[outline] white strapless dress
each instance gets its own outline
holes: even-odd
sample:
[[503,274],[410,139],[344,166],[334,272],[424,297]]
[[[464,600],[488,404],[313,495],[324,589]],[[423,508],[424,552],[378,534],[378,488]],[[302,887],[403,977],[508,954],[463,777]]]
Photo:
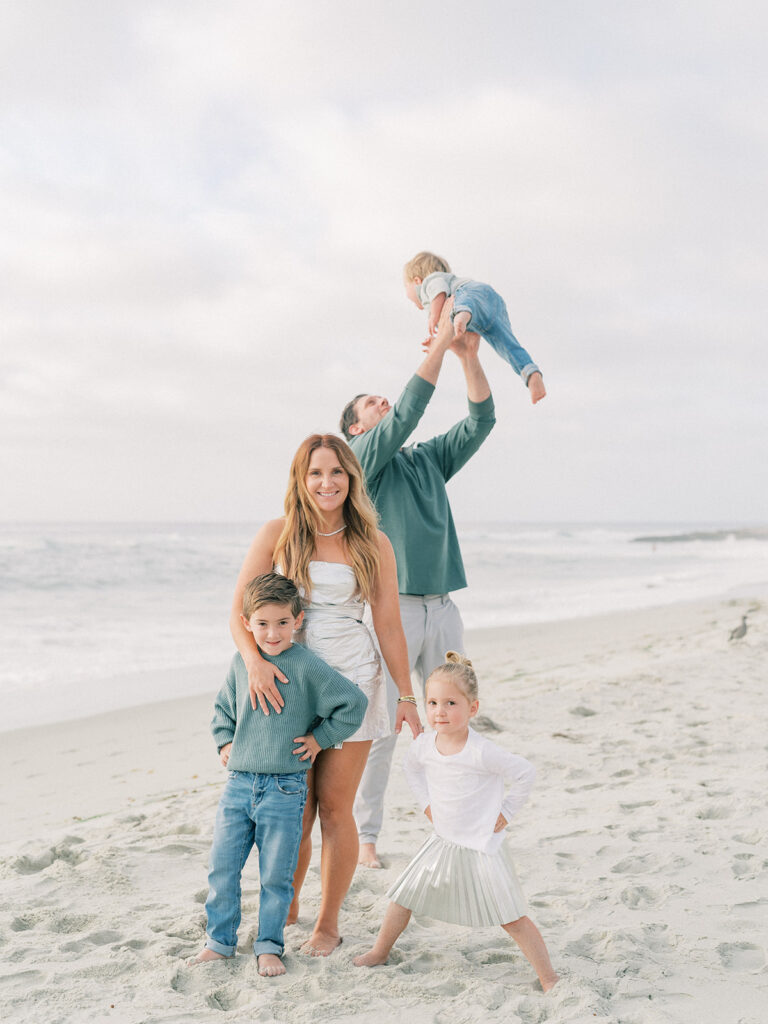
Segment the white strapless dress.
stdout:
[[357,582],[352,567],[346,564],[312,560],[310,564],[312,587],[311,601],[305,605],[305,617],[301,628],[296,635],[297,640],[358,686],[368,698],[368,706],[361,726],[346,742],[371,740],[390,735],[392,731],[386,697],[386,685],[380,655],[369,630],[363,622],[364,603],[357,594]]

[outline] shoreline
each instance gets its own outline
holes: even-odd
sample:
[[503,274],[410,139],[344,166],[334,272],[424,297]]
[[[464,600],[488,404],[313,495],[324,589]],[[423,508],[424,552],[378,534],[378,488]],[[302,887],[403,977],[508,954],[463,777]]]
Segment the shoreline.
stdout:
[[[160,704],[210,695],[211,701],[227,671],[227,663],[195,663],[171,669],[154,669],[120,673],[104,679],[102,689],[110,691],[112,697],[102,709],[90,715],[77,714],[0,728],[0,736],[4,739],[12,734],[24,731],[76,723],[93,718],[103,718]],[[691,599],[671,600],[655,604],[562,618],[538,620],[521,623],[496,623],[486,626],[466,626],[465,631],[465,646],[469,652],[476,636],[485,640],[497,633],[516,633],[525,641],[526,636],[537,635],[555,630],[574,635],[582,631],[591,633],[590,623],[611,619],[620,620],[676,608],[692,607],[705,603],[734,600],[750,600],[751,595],[768,594],[768,578],[764,583],[739,585]],[[116,691],[130,691],[139,677],[148,686],[160,691],[171,679],[172,696],[154,700],[140,700],[126,704],[120,703]]]

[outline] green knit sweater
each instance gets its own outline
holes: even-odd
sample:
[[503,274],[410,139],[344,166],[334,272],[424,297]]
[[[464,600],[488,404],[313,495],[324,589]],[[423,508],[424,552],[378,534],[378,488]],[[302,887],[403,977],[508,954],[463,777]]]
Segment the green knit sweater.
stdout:
[[234,655],[226,681],[217,695],[211,729],[218,750],[232,742],[228,766],[230,770],[266,774],[286,774],[305,770],[311,766],[309,760],[302,761],[293,751],[296,737],[312,733],[322,749],[329,748],[351,736],[360,726],[368,703],[367,698],[359,688],[299,643],[295,644],[277,656],[261,655],[280,669],[290,682],[278,685],[285,704],[279,716],[272,708],[267,717],[258,706],[255,710],[251,707],[246,667],[240,654]]
[[350,444],[363,469],[367,490],[379,513],[380,526],[392,543],[396,557],[399,593],[404,594],[441,594],[467,586],[463,563],[445,484],[474,454],[493,428],[495,421],[493,398],[489,397],[481,403],[469,401],[469,414],[446,433],[409,447],[402,447],[420,420],[435,388],[416,374],[408,383],[392,409],[375,427],[351,439]]

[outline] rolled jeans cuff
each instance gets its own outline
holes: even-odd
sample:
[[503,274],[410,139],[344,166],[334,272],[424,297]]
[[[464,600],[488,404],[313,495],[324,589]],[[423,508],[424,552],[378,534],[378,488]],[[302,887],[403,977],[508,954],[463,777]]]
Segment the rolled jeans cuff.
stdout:
[[225,957],[234,957],[236,950],[236,946],[228,946],[221,943],[210,937],[207,933],[205,947]]
[[263,940],[261,941],[254,941],[253,946],[254,955],[257,956],[264,954],[273,954],[281,958],[284,951],[284,947],[271,940]]

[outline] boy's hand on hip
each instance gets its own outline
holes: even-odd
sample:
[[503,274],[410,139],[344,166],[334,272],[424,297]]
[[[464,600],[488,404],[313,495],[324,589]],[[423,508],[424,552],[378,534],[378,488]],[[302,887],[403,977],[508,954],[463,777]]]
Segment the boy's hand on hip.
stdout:
[[293,749],[294,754],[299,755],[300,760],[304,761],[308,759],[312,765],[318,753],[322,749],[312,734],[305,736],[301,736],[294,739],[294,742],[300,745]]

